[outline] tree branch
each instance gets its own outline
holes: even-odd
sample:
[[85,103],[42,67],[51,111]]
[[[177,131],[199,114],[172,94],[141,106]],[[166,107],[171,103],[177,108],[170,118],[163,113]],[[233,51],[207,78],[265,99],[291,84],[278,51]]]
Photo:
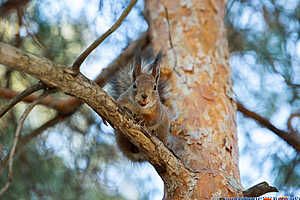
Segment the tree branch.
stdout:
[[[19,153],[23,148],[26,145],[33,139],[39,135],[48,128],[53,126],[61,122],[74,113],[79,107],[83,103],[79,99],[74,97],[70,97],[62,99],[58,99],[52,96],[47,96],[39,101],[38,104],[44,105],[51,108],[56,110],[59,114],[51,120],[47,122],[27,135],[20,138],[20,142],[16,149],[16,153]],[[144,32],[138,39],[129,44],[129,46],[106,68],[102,72],[97,78],[96,81],[101,88],[111,79],[114,74],[129,62],[135,54],[136,49],[141,49],[146,52],[150,45],[150,40],[148,32]],[[9,99],[13,98],[19,94],[19,93],[6,88],[0,88],[0,98],[4,98]],[[29,95],[22,100],[27,103],[31,103],[39,97],[36,95]],[[5,167],[8,161],[8,155],[1,161],[0,171]]]
[[[134,55],[135,55],[136,49],[140,49],[144,52],[148,52],[151,47],[150,42],[149,31],[142,33],[138,39],[130,43],[126,49],[102,71],[100,75],[96,78],[96,82],[100,87],[104,87],[107,82],[110,81],[114,74],[118,71],[124,66],[131,61]],[[46,96],[48,97],[42,99],[39,104],[52,108],[56,110],[60,113],[65,115],[75,111],[81,104],[82,102],[78,99],[74,97],[67,98],[63,99],[58,99],[51,96]],[[0,88],[0,98],[10,99],[20,94],[7,88]],[[38,97],[35,95],[29,95],[23,99],[24,102],[31,103]]]
[[131,1],[128,6],[123,12],[119,18],[112,27],[108,30],[100,37],[89,46],[76,60],[73,64],[72,67],[73,71],[77,74],[79,73],[79,69],[81,65],[88,55],[99,45],[112,33],[118,28],[129,13],[137,1],[138,0],[131,0]]
[[19,10],[24,9],[24,7],[31,1],[29,0],[10,0],[8,1],[7,1],[1,5],[0,6],[0,17],[6,17],[11,11],[15,10]]
[[[63,92],[79,98],[89,105],[98,115],[102,116],[111,124],[113,128],[119,130],[126,135],[131,142],[144,152],[146,157],[155,168],[168,185],[172,185],[172,189],[175,189],[180,186],[188,190],[195,185],[194,173],[184,166],[184,164],[171,152],[164,146],[164,144],[143,127],[135,123],[132,117],[128,113],[124,112],[122,108],[94,82],[86,78],[80,74],[75,77],[69,72],[70,70],[65,66],[53,63],[47,59],[38,57],[28,53],[25,53],[18,49],[4,43],[0,43],[0,63],[12,67],[17,70],[27,73],[39,79],[49,86],[54,87]],[[174,174],[181,174],[183,178],[179,180],[171,180],[170,177]]]
[[270,186],[267,182],[262,182],[244,191],[243,192],[244,197],[258,197],[267,193],[272,192],[279,192],[277,188],[275,187]]
[[[83,103],[79,99],[74,97],[70,97],[62,99],[58,99],[52,96],[47,96],[39,101],[38,105],[39,104],[43,105],[56,110],[59,114],[54,118],[35,130],[31,133],[25,136],[20,139],[20,144],[17,149],[17,153],[22,150],[22,148],[34,138],[41,134],[45,130],[49,127],[53,126],[61,122],[74,113],[79,107]],[[135,54],[136,49],[142,49],[144,53],[147,49],[151,48],[149,34],[149,32],[144,32],[138,39],[129,44],[129,46],[106,68],[102,72],[97,78],[96,81],[100,87],[103,87],[121,67],[126,65],[132,58]],[[0,88],[0,98],[10,99],[20,94],[7,88]],[[23,102],[30,103],[36,100],[38,96],[36,95],[29,95],[23,99]],[[8,160],[8,155],[1,161],[0,171],[6,164]]]
[[46,87],[43,83],[39,82],[39,83],[32,86],[28,88],[21,93],[16,96],[12,99],[11,100],[8,104],[4,105],[0,110],[0,118],[11,108],[16,104],[21,101],[26,97],[34,92]]
[[31,111],[38,102],[39,100],[48,95],[48,89],[47,91],[40,95],[33,103],[28,106],[22,115],[20,119],[20,121],[18,127],[17,127],[13,143],[9,156],[8,172],[7,177],[7,181],[5,185],[0,191],[0,196],[3,195],[10,185],[12,181],[13,169],[13,163],[14,157],[20,134],[22,130],[24,122],[26,118]]
[[[70,113],[73,113],[82,103],[79,99],[72,97],[68,97],[61,99],[56,98],[52,96],[48,96],[44,98],[38,103],[38,104],[46,106],[50,108],[54,109],[63,115],[66,115]],[[0,98],[9,99],[16,97],[20,93],[4,88],[0,88]],[[38,97],[37,95],[31,94],[33,95],[26,96],[23,100],[23,102],[30,103],[37,99]]]
[[298,152],[300,152],[300,138],[299,134],[294,133],[290,133],[283,130],[281,130],[275,127],[270,121],[254,112],[249,110],[243,106],[240,102],[236,102],[237,104],[238,111],[239,111],[246,117],[254,119],[257,122],[262,126],[272,131],[290,145]]
[[150,39],[149,32],[147,31],[143,33],[142,33],[138,39],[129,44],[129,46],[113,61],[109,64],[107,68],[104,69],[101,73],[96,79],[95,81],[102,87],[108,82],[117,71],[119,71],[122,66],[126,66],[126,64],[130,62],[134,56],[137,49],[145,50],[146,52],[150,45]]
[[[149,31],[142,33],[138,39],[129,44],[127,48],[113,61],[112,61],[110,65],[103,70],[101,74],[97,77],[95,81],[100,87],[104,87],[107,82],[110,81],[114,74],[118,71],[124,66],[131,61],[134,55],[135,55],[136,49],[142,49],[142,52],[145,52],[146,55],[150,48],[151,49],[149,33]],[[72,97],[61,99],[56,98],[51,96],[47,96],[38,103],[54,109],[63,115],[68,115],[76,110],[82,103],[78,98]],[[10,99],[20,94],[7,88],[0,88],[0,98]],[[29,95],[23,99],[24,102],[31,103],[38,97],[35,95]]]
[[[29,134],[24,135],[26,136],[21,137],[19,144],[16,149],[16,154],[20,152],[26,144],[28,144],[31,140],[39,135],[44,131],[50,127],[52,127],[58,123],[61,122],[71,115],[61,115],[59,114],[54,117],[54,118],[42,125],[38,128],[34,130]],[[6,165],[8,161],[8,155],[1,161],[0,170],[0,175],[1,173],[1,169],[3,169]]]

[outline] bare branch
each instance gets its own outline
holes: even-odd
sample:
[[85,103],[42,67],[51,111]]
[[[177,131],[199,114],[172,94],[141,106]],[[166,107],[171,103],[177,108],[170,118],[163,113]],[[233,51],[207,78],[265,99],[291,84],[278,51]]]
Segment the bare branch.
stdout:
[[17,14],[18,22],[17,31],[15,35],[15,46],[19,48],[21,45],[23,41],[22,36],[21,38],[20,31],[23,23],[22,19],[24,14],[23,9],[17,9]]
[[24,7],[31,1],[29,0],[9,0],[11,1],[7,1],[0,6],[0,17],[5,17],[10,14],[13,10],[19,10],[24,9]]
[[279,192],[277,188],[275,187],[270,186],[267,182],[262,182],[244,191],[243,192],[244,197],[258,197],[267,193],[272,192]]
[[[115,102],[113,98],[108,95],[94,82],[86,78],[80,73],[74,77],[69,68],[65,66],[53,63],[47,59],[38,57],[6,44],[0,42],[0,63],[12,67],[17,70],[31,75],[39,79],[49,86],[54,87],[63,92],[77,97],[89,105],[95,112],[104,117],[106,121],[110,123],[113,127],[126,135],[131,142],[144,152],[146,157],[149,161],[156,169],[163,179],[170,185],[176,186],[180,185],[184,187],[188,190],[187,186],[194,185],[195,181],[194,177],[195,173],[188,168],[158,139],[142,126],[135,123],[132,116],[126,112]],[[181,174],[183,178],[179,180],[168,179],[174,174]]]
[[[62,99],[58,99],[52,96],[48,96],[40,100],[38,104],[46,106],[56,110],[59,114],[54,118],[24,137],[22,137],[16,151],[17,153],[21,151],[25,145],[29,143],[33,139],[39,135],[48,128],[57,124],[61,122],[74,113],[79,107],[83,103],[78,98],[72,97]],[[121,67],[126,65],[131,60],[135,53],[136,49],[140,48],[143,51],[147,51],[148,48],[151,48],[149,34],[149,32],[144,32],[138,39],[129,44],[129,46],[97,77],[96,81],[100,87],[103,87]],[[0,98],[10,99],[20,94],[19,93],[6,88],[0,88]],[[30,103],[36,100],[39,96],[31,94],[22,100],[27,103]],[[8,156],[7,155],[2,161],[0,167],[0,173],[6,164],[8,160]]]
[[13,143],[9,156],[8,170],[7,181],[5,185],[0,191],[0,196],[3,195],[10,185],[12,181],[13,169],[13,163],[14,157],[20,134],[22,130],[24,122],[26,118],[31,111],[38,102],[39,100],[48,95],[49,91],[47,89],[47,91],[40,95],[38,99],[28,106],[22,115],[20,119],[20,121],[16,130],[16,131]]
[[293,88],[300,88],[300,84],[297,84],[293,83],[289,80],[284,77],[286,84]]
[[39,82],[39,83],[32,86],[28,88],[21,93],[17,96],[16,96],[12,99],[11,100],[8,104],[4,105],[0,110],[0,118],[10,109],[16,104],[21,101],[27,96],[33,93],[34,92],[46,87],[43,83]]
[[108,30],[100,37],[89,46],[76,60],[73,64],[72,67],[73,70],[76,74],[79,73],[79,69],[81,65],[88,55],[99,45],[112,33],[118,28],[129,13],[137,1],[138,0],[131,0],[131,1],[128,6],[123,12],[119,18],[112,27]]
[[[146,49],[151,48],[149,34],[148,32],[144,32],[138,39],[129,44],[129,46],[106,68],[102,71],[100,75],[96,78],[96,82],[100,87],[104,87],[107,82],[110,81],[113,75],[129,62],[130,62],[133,57],[135,53],[136,49],[140,48],[144,52],[149,50]],[[72,97],[61,99],[56,98],[51,96],[47,96],[38,103],[54,109],[61,114],[65,115],[74,112],[82,103],[78,98]],[[7,88],[0,88],[0,98],[10,99],[20,94]],[[24,102],[31,103],[38,97],[35,95],[29,95],[23,99]]]
[[[16,149],[16,153],[22,152],[21,151],[25,145],[26,145],[35,138],[40,135],[44,131],[50,127],[52,127],[58,123],[62,122],[64,120],[71,115],[59,115],[61,114],[57,115],[52,119],[31,132],[30,134],[26,134],[25,136],[21,137],[19,144]],[[2,161],[0,167],[0,173],[2,168],[3,169],[6,165],[8,161],[8,154]]]
[[[73,113],[82,103],[80,100],[74,97],[69,97],[61,99],[52,96],[48,96],[44,98],[38,103],[38,104],[46,106],[50,108],[54,109],[63,115],[66,115],[70,113]],[[10,99],[18,95],[20,93],[4,88],[0,88],[0,98]],[[30,103],[37,99],[39,97],[38,96],[33,94],[28,96],[23,99],[23,102]]]
[[147,51],[146,49],[149,48],[150,44],[150,38],[148,30],[147,32],[142,33],[140,37],[136,40],[131,43],[130,44],[113,62],[106,68],[102,71],[100,75],[97,77],[95,81],[102,87],[105,85],[120,68],[124,66],[132,59],[135,54],[136,50],[139,49]]
[[290,133],[283,130],[281,130],[277,128],[267,119],[261,116],[254,112],[249,110],[243,106],[240,102],[235,102],[237,103],[238,111],[239,111],[245,116],[253,119],[257,122],[262,126],[272,131],[278,136],[288,143],[290,145],[298,152],[300,152],[300,135],[298,134]]
[[28,35],[32,38],[33,41],[41,51],[45,51],[46,49],[45,44],[43,44],[43,43],[39,38],[38,34],[34,33],[33,34],[31,29],[30,31],[30,25],[28,24],[31,24],[29,18],[28,20],[28,16],[24,15],[23,18],[23,25],[26,30]]
[[290,180],[293,176],[293,173],[295,169],[298,165],[300,162],[300,153],[297,153],[297,154],[290,165],[288,165],[289,167],[287,168],[289,168],[286,174],[286,176],[284,182],[286,185],[289,184]]
[[[7,68],[4,76],[5,80],[6,80],[5,87],[8,88],[11,86],[12,76],[12,74],[13,70]],[[8,113],[7,120],[11,121],[11,125],[13,125],[13,127],[17,127],[17,124],[16,113],[12,111]],[[4,125],[7,127],[10,125],[8,124]],[[2,129],[4,130],[7,128]],[[1,111],[1,106],[0,109]]]

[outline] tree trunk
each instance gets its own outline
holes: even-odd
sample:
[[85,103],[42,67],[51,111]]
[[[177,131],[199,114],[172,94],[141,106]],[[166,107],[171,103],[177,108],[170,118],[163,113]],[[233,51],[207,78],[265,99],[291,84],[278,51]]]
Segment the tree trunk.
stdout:
[[185,174],[161,175],[166,184],[168,192],[168,200],[175,199],[187,199],[187,195],[183,198],[184,190],[190,190],[188,199],[209,199],[216,197],[240,196],[241,190],[238,163],[238,149],[235,118],[236,106],[232,98],[232,86],[230,66],[228,61],[229,53],[224,23],[225,1],[215,0],[182,0],[178,1],[158,0],[147,0],[146,5],[146,15],[150,24],[150,31],[155,50],[163,49],[165,55],[162,66],[162,74],[170,76],[172,92],[172,96],[169,103],[172,107],[175,117],[172,123],[172,134],[169,139],[169,147],[188,169],[193,172],[196,181],[187,187],[179,184],[174,187],[174,179],[181,180]]

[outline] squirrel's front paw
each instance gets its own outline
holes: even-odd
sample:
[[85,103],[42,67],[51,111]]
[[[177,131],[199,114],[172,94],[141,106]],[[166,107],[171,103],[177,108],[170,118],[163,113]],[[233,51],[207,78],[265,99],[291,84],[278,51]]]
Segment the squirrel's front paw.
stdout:
[[124,106],[123,108],[122,106],[123,111],[128,113],[129,114],[133,115],[132,114],[132,111],[128,108]]
[[141,126],[144,126],[145,125],[145,121],[142,116],[134,114],[134,119],[137,124]]
[[155,135],[156,137],[156,131],[155,130],[151,130],[152,135]]

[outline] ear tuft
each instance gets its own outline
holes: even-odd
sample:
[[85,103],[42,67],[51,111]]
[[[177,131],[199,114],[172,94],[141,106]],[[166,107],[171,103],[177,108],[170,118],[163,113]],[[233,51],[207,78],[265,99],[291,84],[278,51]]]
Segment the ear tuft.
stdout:
[[159,52],[156,57],[152,65],[153,65],[153,68],[152,75],[155,79],[157,85],[158,83],[158,82],[160,74],[160,64],[162,57],[162,51],[159,51]]
[[135,56],[135,64],[133,72],[133,80],[135,81],[137,77],[141,74],[141,60],[140,49],[138,49]]

